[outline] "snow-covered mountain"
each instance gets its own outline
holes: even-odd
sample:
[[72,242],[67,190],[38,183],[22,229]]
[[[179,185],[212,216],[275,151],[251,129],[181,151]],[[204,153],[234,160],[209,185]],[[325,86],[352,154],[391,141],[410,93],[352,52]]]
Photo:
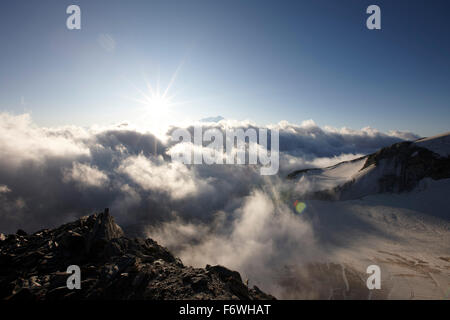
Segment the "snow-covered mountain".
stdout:
[[375,153],[350,161],[342,162],[336,165],[321,169],[309,169],[296,171],[289,174],[288,178],[294,180],[298,189],[305,199],[342,200],[357,199],[368,195],[380,193],[399,193],[412,190],[420,184],[424,179],[429,178],[436,180],[446,179],[450,178],[450,132],[444,134],[411,142],[401,142],[379,150]]
[[[303,201],[306,208],[299,216],[312,224],[316,239],[325,249],[325,257],[310,264],[298,264],[284,270],[279,282],[290,288],[281,295],[288,298],[354,299],[450,299],[450,180],[450,133],[410,142],[401,142],[379,150],[375,153],[350,161],[346,161],[327,168],[299,170],[290,174],[292,200]],[[381,290],[368,290],[366,286],[366,267],[373,264],[381,268]]]

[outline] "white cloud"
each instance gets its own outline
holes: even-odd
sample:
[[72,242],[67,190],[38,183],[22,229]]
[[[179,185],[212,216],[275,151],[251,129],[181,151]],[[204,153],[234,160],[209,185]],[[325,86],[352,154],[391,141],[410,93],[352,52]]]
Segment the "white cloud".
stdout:
[[79,183],[83,186],[94,187],[101,187],[106,185],[109,181],[108,177],[104,172],[100,171],[97,167],[82,163],[74,162],[72,168],[63,170],[63,181],[65,182],[74,181]]
[[[274,278],[276,274],[275,270],[284,266],[307,261],[318,257],[320,251],[316,246],[313,232],[310,224],[287,207],[282,202],[274,202],[267,192],[255,191],[249,196],[245,198],[241,206],[227,216],[224,212],[216,213],[214,221],[210,224],[185,222],[177,218],[158,227],[151,226],[147,230],[147,235],[173,250],[186,264],[198,267],[203,267],[207,264],[220,264],[240,271],[244,277],[251,277],[252,283],[261,286],[272,292],[277,289],[273,286],[276,282]],[[228,222],[231,215],[232,223]]]
[[[189,146],[157,140],[151,133],[136,129],[132,124],[122,124],[111,126],[94,126],[87,129],[75,126],[67,126],[46,128],[35,125],[29,114],[17,115],[0,113],[0,180],[8,189],[3,188],[3,200],[11,204],[19,202],[25,204],[18,209],[15,205],[16,217],[27,216],[23,221],[9,218],[13,213],[3,214],[0,223],[6,230],[13,230],[19,227],[39,228],[72,217],[90,213],[95,209],[106,207],[113,208],[121,223],[131,223],[134,219],[153,221],[176,214],[185,218],[209,221],[214,213],[221,210],[230,212],[241,206],[243,199],[255,189],[277,181],[278,177],[262,178],[254,165],[196,165],[188,166],[170,161],[170,153]],[[280,176],[284,177],[293,170],[331,165],[340,161],[354,158],[415,135],[396,132],[385,134],[372,129],[354,130],[346,129],[320,128],[310,119],[299,125],[284,121],[266,127],[280,129]],[[215,128],[223,132],[229,128],[238,129],[257,128],[256,124],[248,121],[222,120],[216,123],[203,123],[205,130]]]
[[[262,177],[257,167],[249,165],[187,165],[170,161],[170,153],[193,147],[157,140],[150,132],[140,131],[131,125],[97,126],[88,129],[72,126],[45,128],[34,125],[29,115],[14,116],[3,112],[0,116],[0,211],[0,232],[13,232],[19,228],[31,231],[44,227],[53,227],[78,217],[109,207],[119,223],[124,227],[149,226],[149,236],[156,238],[169,247],[187,263],[199,266],[218,263],[242,272],[244,276],[253,275],[252,283],[260,283],[274,294],[277,289],[270,286],[277,267],[303,261],[319,254],[310,222],[297,215],[285,204],[291,200],[284,195],[292,195],[293,186],[286,183],[285,175],[294,170],[312,167],[325,167],[366,154],[406,138],[416,138],[415,134],[394,132],[386,134],[367,127],[361,130],[320,128],[310,119],[298,125],[284,121],[266,127],[280,129],[280,176]],[[222,120],[216,123],[202,123],[207,128],[216,128],[223,132],[230,128],[257,128],[256,124],[246,121]]]
[[196,177],[194,170],[190,170],[183,164],[176,162],[165,162],[162,157],[150,160],[141,154],[127,158],[122,161],[117,170],[120,173],[124,173],[144,190],[159,191],[163,191],[169,193],[172,199],[181,199],[186,197],[195,195],[208,185],[206,182]]
[[26,114],[15,116],[5,113],[0,113],[0,144],[2,155],[0,162],[3,165],[7,165],[11,167],[17,167],[25,161],[37,161],[42,163],[49,157],[62,157],[85,156],[89,156],[89,149],[81,143],[64,134],[42,128],[35,126],[31,121],[30,115]]

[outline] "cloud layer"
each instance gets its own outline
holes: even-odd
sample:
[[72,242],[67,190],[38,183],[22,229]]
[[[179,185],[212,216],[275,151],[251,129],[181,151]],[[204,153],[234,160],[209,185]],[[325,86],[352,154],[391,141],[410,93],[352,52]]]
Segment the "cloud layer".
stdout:
[[[308,167],[322,167],[358,157],[404,139],[417,139],[415,134],[397,132],[383,133],[370,128],[358,130],[327,128],[320,128],[311,119],[299,125],[283,122],[267,127],[279,129],[280,134],[280,172],[278,176],[263,177],[255,166],[243,165],[186,165],[170,161],[170,151],[177,147],[173,142],[159,140],[149,132],[140,132],[125,125],[106,127],[81,128],[73,126],[46,128],[35,125],[28,114],[14,115],[2,113],[0,117],[0,232],[13,233],[20,227],[30,232],[54,226],[109,207],[119,223],[131,233],[143,233],[155,238],[181,256],[186,263],[196,265],[220,263],[248,274],[256,274],[262,279],[276,260],[294,263],[299,256],[290,253],[300,246],[307,249],[302,250],[301,259],[308,259],[320,253],[314,245],[314,233],[309,222],[293,214],[283,201],[282,194],[286,187],[284,176],[291,171]],[[200,124],[206,128],[214,128],[223,132],[229,128],[257,128],[253,123],[221,120]],[[194,125],[187,128],[193,131]]]
[[[29,114],[15,115],[0,113],[0,179],[3,206],[0,212],[1,232],[12,232],[21,227],[31,230],[46,226],[51,226],[106,207],[111,207],[119,222],[130,226],[165,220],[177,216],[189,219],[193,218],[210,221],[213,214],[221,210],[229,211],[241,206],[244,198],[260,187],[279,180],[278,176],[262,178],[254,166],[242,165],[196,165],[188,166],[170,161],[170,151],[177,147],[173,142],[162,142],[150,133],[137,131],[125,125],[88,129],[72,126],[49,128],[35,126]],[[311,119],[299,125],[283,122],[269,127],[280,130],[280,179],[292,170],[310,167],[323,167],[366,154],[403,139],[414,139],[418,137],[410,133],[391,132],[387,134],[368,128],[357,131],[348,129],[319,128]],[[213,128],[223,132],[230,128],[257,128],[253,123],[221,120],[217,122],[201,123],[205,130]],[[186,128],[192,131],[194,126]]]

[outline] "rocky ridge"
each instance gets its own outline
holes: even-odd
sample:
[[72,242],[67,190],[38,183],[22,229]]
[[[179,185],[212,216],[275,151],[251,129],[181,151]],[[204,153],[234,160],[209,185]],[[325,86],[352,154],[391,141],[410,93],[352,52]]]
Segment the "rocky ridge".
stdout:
[[[303,199],[330,200],[346,200],[358,198],[371,194],[382,193],[399,193],[412,191],[424,179],[441,180],[450,178],[450,156],[442,151],[450,151],[450,133],[426,139],[421,139],[415,142],[406,141],[397,143],[381,149],[374,153],[349,161],[345,161],[330,167],[321,169],[317,168],[298,170],[291,173],[286,178],[290,180],[298,180],[304,175],[315,174],[319,176],[346,164],[364,161],[364,164],[356,177],[349,176],[347,181],[332,188],[308,193],[303,195]],[[425,142],[434,147],[434,149],[427,148]],[[440,148],[441,154],[436,152],[436,145]]]
[[[127,239],[106,208],[105,212],[88,216],[51,230],[45,229],[29,235],[23,229],[12,235],[0,235],[0,299],[13,300],[55,300],[78,299],[244,299],[257,300],[274,298],[255,287],[249,288],[243,283],[239,273],[217,265],[204,268],[195,268],[186,266],[166,249],[151,239]],[[69,265],[78,265],[81,270],[81,289],[67,289],[67,280],[70,275],[66,272]]]

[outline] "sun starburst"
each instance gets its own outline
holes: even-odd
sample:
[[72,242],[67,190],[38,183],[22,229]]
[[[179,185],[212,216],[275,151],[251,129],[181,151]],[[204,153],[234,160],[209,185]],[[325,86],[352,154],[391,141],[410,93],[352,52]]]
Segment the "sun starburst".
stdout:
[[175,101],[175,94],[171,94],[171,90],[182,64],[180,65],[172,76],[167,86],[163,89],[160,88],[160,83],[159,74],[158,77],[157,82],[155,87],[153,87],[147,77],[146,77],[144,90],[134,85],[132,86],[138,91],[138,97],[132,98],[130,99],[133,101],[138,103],[143,106],[138,110],[139,114],[139,119],[136,121],[149,130],[161,139],[165,138],[165,135],[174,118],[174,112],[173,107],[183,102]]

